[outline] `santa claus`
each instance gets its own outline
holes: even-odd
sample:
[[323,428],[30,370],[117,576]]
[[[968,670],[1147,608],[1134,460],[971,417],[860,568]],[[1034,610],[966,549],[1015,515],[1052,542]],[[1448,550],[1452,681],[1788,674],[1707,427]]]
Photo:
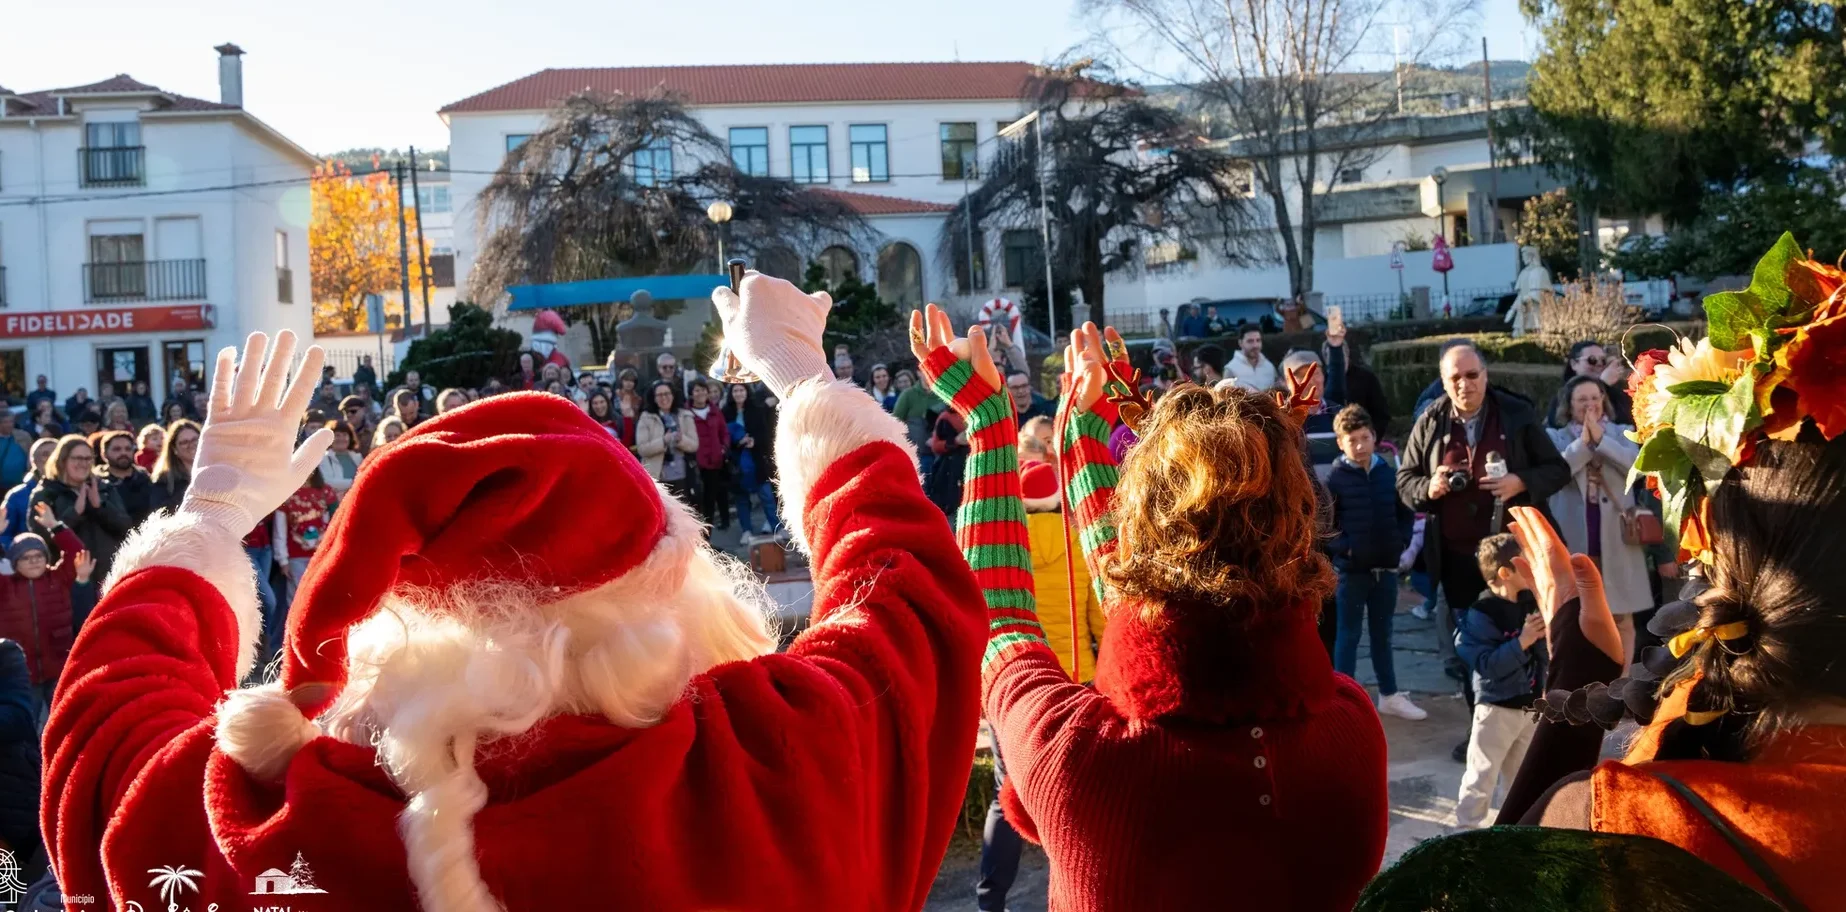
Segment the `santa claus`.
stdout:
[[238,541],[301,484],[329,444],[325,430],[294,446],[323,353],[310,347],[291,381],[295,338],[252,335],[235,370],[232,349],[220,353],[192,485],[180,508],[148,520],[120,550],[104,596],[74,647],[45,732],[44,829],[65,895],[94,895],[98,908],[357,910],[903,910],[922,905],[962,805],[977,725],[978,668],[988,626],[980,592],[940,512],[922,495],[904,427],[851,383],[831,381],[820,341],[829,301],[757,274],[714,294],[733,351],[780,396],[781,490],[796,538],[813,556],[814,623],[780,655],[757,581],[704,544],[694,515],[650,479],[627,450],[564,398],[517,392],[466,406],[421,425],[365,461],[294,599],[276,683],[239,690],[263,632],[251,567]]
[[568,332],[568,327],[560,315],[550,310],[542,310],[536,316],[532,332],[529,338],[529,347],[536,354],[543,359],[543,363],[555,364],[567,372],[571,370],[571,362],[558,347],[559,339]]

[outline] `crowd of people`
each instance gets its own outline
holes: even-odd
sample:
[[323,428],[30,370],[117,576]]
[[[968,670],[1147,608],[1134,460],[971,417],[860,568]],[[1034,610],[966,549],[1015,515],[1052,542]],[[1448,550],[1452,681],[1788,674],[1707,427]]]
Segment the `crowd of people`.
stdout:
[[[1827,563],[1846,502],[1846,427],[1810,408],[1808,361],[1690,346],[1642,356],[1631,388],[1600,344],[1573,346],[1559,396],[1545,408],[1493,383],[1488,359],[1465,339],[1443,345],[1435,388],[1394,447],[1382,389],[1334,320],[1324,345],[1268,360],[1260,327],[1237,335],[1237,350],[1161,339],[1136,358],[1113,332],[1079,328],[1054,383],[1035,378],[1001,322],[960,335],[934,305],[912,317],[912,363],[857,366],[847,348],[821,349],[827,300],[755,274],[713,295],[731,348],[759,382],[723,385],[660,355],[648,376],[633,368],[576,373],[526,353],[512,376],[471,389],[430,389],[413,370],[377,404],[369,364],[343,399],[312,351],[291,381],[292,340],[253,337],[241,367],[221,355],[203,429],[194,419],[11,440],[27,466],[7,500],[10,568],[0,620],[0,737],[45,730],[44,853],[68,888],[127,897],[126,874],[182,861],[219,878],[200,898],[241,898],[250,879],[304,851],[324,860],[339,906],[483,911],[600,901],[666,909],[757,907],[918,908],[927,894],[962,802],[975,725],[989,729],[998,789],[987,819],[977,906],[1004,911],[1023,840],[1044,846],[1057,911],[1142,908],[1464,909],[1465,883],[1440,881],[1429,850],[1380,875],[1390,814],[1382,715],[1428,720],[1396,681],[1392,624],[1406,575],[1439,607],[1436,644],[1472,709],[1455,820],[1467,830],[1497,821],[1651,840],[1569,843],[1589,857],[1615,846],[1669,868],[1658,895],[1771,895],[1783,909],[1843,910],[1832,867],[1841,843],[1836,788],[1846,784],[1846,689],[1837,659],[1846,625]],[[1776,433],[1694,465],[1695,491],[1657,469],[1679,398],[1755,377]],[[811,626],[778,654],[758,587],[704,541],[736,513],[745,533],[780,534],[809,553],[816,592]],[[0,838],[23,857],[38,834],[0,797]],[[1626,759],[1598,764],[1605,731],[1632,718],[1641,728]],[[566,510],[609,535],[524,537]],[[154,693],[170,705],[158,725],[120,726],[118,715]],[[24,780],[22,761],[17,737],[0,744],[0,783]],[[1516,830],[1458,836],[1474,858]],[[1555,845],[1528,863],[1562,871],[1575,857]],[[605,854],[612,838],[632,853],[612,881]],[[1360,643],[1368,643],[1375,693],[1356,680]],[[255,591],[220,556],[234,539]],[[1699,568],[1674,600],[1682,548]]]

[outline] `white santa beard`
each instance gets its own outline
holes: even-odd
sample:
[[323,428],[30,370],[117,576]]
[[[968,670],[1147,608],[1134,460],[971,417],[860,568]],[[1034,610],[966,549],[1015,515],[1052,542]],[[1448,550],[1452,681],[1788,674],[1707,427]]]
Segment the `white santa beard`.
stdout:
[[377,748],[380,763],[411,800],[399,823],[420,905],[427,912],[496,912],[500,907],[479,875],[471,819],[488,802],[487,788],[475,771],[476,748],[524,734],[544,718],[569,713],[600,714],[619,726],[637,728],[655,724],[681,699],[692,677],[721,664],[758,657],[775,649],[768,599],[756,577],[732,558],[706,547],[688,507],[662,492],[669,511],[669,532],[641,566],[608,585],[553,602],[551,590],[510,582],[480,582],[443,590],[398,590],[348,635],[348,683],[319,723],[330,737]]

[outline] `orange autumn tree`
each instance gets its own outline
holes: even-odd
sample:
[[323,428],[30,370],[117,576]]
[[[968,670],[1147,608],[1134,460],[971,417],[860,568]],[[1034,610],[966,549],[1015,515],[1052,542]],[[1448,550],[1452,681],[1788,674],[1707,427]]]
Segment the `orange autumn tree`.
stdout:
[[[354,176],[344,164],[328,161],[316,169],[311,185],[310,257],[315,331],[379,331],[384,328],[367,326],[365,295],[376,293],[388,295],[400,289],[397,187],[386,171]],[[416,211],[406,207],[403,215],[409,239],[409,263],[413,300],[421,280],[422,257],[418,256]],[[403,326],[403,308],[386,301],[387,321]]]

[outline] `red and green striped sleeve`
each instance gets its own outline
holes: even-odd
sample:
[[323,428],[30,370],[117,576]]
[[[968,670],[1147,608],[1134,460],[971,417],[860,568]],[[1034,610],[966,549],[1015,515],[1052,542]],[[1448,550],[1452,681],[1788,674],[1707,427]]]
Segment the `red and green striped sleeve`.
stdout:
[[1072,519],[1077,530],[1099,603],[1105,600],[1104,578],[1100,566],[1102,559],[1114,550],[1117,538],[1116,527],[1111,513],[1119,472],[1108,445],[1112,422],[1097,412],[1070,408],[1065,419],[1065,440],[1061,460],[1068,501],[1073,508]]
[[1018,649],[1047,644],[1037,617],[1025,511],[1021,493],[1017,447],[1018,428],[1013,406],[1005,391],[976,375],[971,365],[940,348],[921,365],[936,394],[967,418],[970,453],[966,465],[962,502],[956,517],[956,538],[983,592],[989,611],[990,638],[983,659],[984,670]]

